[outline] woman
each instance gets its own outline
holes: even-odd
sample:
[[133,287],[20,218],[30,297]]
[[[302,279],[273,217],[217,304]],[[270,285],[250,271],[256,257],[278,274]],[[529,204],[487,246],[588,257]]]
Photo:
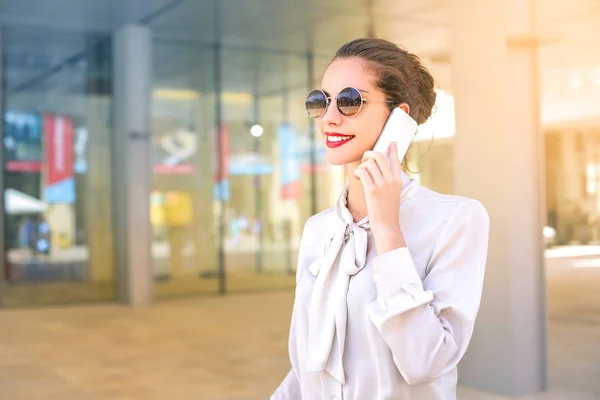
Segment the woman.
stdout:
[[480,303],[487,252],[489,220],[487,212],[478,201],[457,196],[439,194],[420,186],[403,172],[395,144],[391,146],[388,163],[385,154],[370,152],[392,109],[399,106],[421,125],[429,118],[436,99],[433,78],[416,56],[385,40],[357,39],[340,48],[322,78],[322,91],[312,91],[306,102],[307,112],[317,121],[327,146],[327,159],[332,164],[346,166],[352,178],[336,206],[311,217],[306,223],[301,241],[296,281],[297,285],[290,334],[289,346],[292,369],[272,396],[272,400],[319,399],[369,400],[376,399],[428,400],[456,399],[457,365],[468,347]]

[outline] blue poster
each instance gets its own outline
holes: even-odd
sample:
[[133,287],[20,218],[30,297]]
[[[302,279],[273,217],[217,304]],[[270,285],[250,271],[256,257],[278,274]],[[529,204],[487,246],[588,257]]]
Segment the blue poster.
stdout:
[[214,200],[217,201],[221,201],[226,202],[230,200],[230,188],[229,179],[225,179],[215,184],[214,185]]
[[281,196],[286,199],[297,198],[301,196],[301,167],[300,158],[298,152],[298,148],[297,135],[294,129],[288,124],[281,124],[277,130],[281,171],[280,176]]

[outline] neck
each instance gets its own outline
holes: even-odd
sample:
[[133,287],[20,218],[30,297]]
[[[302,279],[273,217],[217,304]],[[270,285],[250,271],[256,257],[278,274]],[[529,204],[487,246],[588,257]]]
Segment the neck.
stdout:
[[359,162],[349,164],[346,166],[349,179],[347,205],[347,207],[353,217],[354,222],[358,222],[367,216],[367,209],[363,186],[360,180],[356,179],[354,175],[354,170],[361,164]]

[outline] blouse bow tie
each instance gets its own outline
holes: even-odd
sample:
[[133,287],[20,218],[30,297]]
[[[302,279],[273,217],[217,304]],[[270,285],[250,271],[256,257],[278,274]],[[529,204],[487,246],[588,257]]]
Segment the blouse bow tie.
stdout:
[[334,231],[322,257],[309,266],[309,270],[316,278],[309,306],[309,328],[307,366],[307,373],[313,372],[326,371],[341,384],[345,384],[345,376],[342,363],[346,333],[347,311],[347,299],[350,277],[361,271],[366,263],[369,225],[367,217],[357,223],[353,223],[353,218],[347,207],[347,188],[340,197],[336,209],[339,218],[335,225]]

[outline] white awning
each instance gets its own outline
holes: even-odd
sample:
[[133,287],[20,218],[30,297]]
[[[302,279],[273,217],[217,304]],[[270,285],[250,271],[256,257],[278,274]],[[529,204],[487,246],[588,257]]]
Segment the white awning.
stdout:
[[47,206],[44,202],[32,196],[26,194],[15,189],[10,188],[5,190],[4,197],[6,213],[10,215],[36,213],[40,213],[45,211]]

